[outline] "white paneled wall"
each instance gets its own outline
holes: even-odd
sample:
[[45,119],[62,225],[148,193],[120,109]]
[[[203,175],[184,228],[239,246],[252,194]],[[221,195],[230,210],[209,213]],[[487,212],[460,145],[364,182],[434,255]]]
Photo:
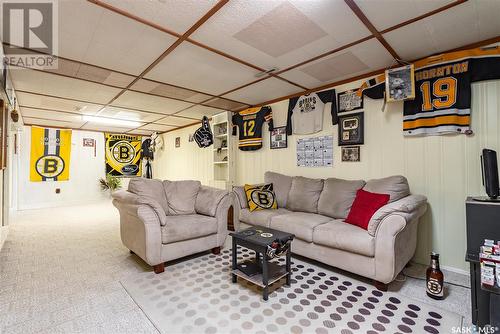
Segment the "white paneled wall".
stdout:
[[[412,192],[427,195],[429,202],[429,209],[419,225],[419,240],[415,260],[427,264],[429,252],[433,250],[441,254],[441,262],[445,266],[463,270],[467,268],[464,258],[466,245],[465,228],[465,196],[485,194],[481,182],[479,157],[482,148],[487,147],[500,151],[500,80],[473,84],[472,121],[475,134],[471,136],[458,135],[404,138],[402,131],[402,103],[388,104],[386,110],[382,113],[382,101],[365,99],[365,144],[361,148],[361,163],[340,162],[340,149],[335,141],[334,168],[305,168],[296,166],[296,140],[302,136],[289,136],[287,149],[269,150],[269,131],[264,130],[264,148],[253,152],[238,151],[236,155],[236,184],[263,182],[263,172],[270,170],[290,175],[300,175],[319,178],[336,177],[350,179],[368,179],[400,174],[408,178]],[[165,150],[155,163],[156,177],[170,179],[197,179],[208,185],[211,179],[210,156],[209,151],[198,148],[195,143],[187,143],[187,137],[199,126],[194,126],[165,134]],[[272,104],[275,126],[282,126],[286,124],[287,101]],[[338,128],[331,126],[330,114],[325,112],[324,131],[315,135],[332,134],[337,138]],[[338,92],[359,86],[359,82],[337,87]],[[181,136],[181,148],[174,148],[174,141],[177,136]]]

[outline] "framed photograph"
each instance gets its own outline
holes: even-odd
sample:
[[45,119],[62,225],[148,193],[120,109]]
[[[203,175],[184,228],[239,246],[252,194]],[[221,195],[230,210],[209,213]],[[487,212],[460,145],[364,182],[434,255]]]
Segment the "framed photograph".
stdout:
[[354,114],[339,116],[339,135],[338,144],[339,146],[354,145],[360,145],[364,143],[364,112]]
[[180,137],[176,137],[175,140],[175,147],[178,148],[180,147]]
[[359,162],[360,160],[360,146],[346,146],[341,148],[341,158],[342,162]]
[[405,66],[400,67],[386,70],[385,74],[386,78],[386,98],[387,102],[403,101],[415,98],[415,88],[414,65],[410,64]]
[[347,112],[355,110],[362,109],[363,107],[363,100],[362,95],[358,95],[357,91],[350,90],[344,92],[338,93],[337,99],[338,103],[338,113]]
[[287,138],[286,127],[275,127],[270,133],[270,148],[272,149],[276,149],[287,148]]

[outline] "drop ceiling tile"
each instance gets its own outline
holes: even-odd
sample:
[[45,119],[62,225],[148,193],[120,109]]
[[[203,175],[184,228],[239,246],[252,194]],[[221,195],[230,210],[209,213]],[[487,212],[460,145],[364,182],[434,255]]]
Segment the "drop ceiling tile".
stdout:
[[88,130],[104,132],[121,134],[131,130],[131,128],[127,127],[114,127],[105,125],[101,125],[93,123],[87,123],[80,128],[83,130]]
[[26,125],[34,125],[50,127],[67,128],[79,128],[85,123],[83,122],[71,122],[52,120],[47,120],[35,118],[25,117],[24,116],[23,120]]
[[21,114],[26,118],[41,118],[51,120],[70,122],[76,123],[83,122],[82,115],[63,112],[54,111],[50,111],[32,108],[23,107],[21,110]]
[[180,1],[176,0],[147,1],[127,0],[105,0],[105,2],[113,6],[126,11],[134,15],[167,29],[172,30],[177,33],[182,34],[192,26],[218,2],[215,0],[206,0],[202,1],[196,0],[184,0]]
[[95,103],[108,103],[121,89],[75,79],[38,71],[26,69],[16,69],[12,68],[10,72],[12,80],[17,91],[18,90],[27,91],[37,93],[87,101]]
[[186,42],[182,44],[148,73],[146,77],[157,81],[169,83],[177,86],[186,87],[210,94],[217,95],[234,88],[255,80],[255,75],[258,71],[236,62],[220,56],[214,53]]
[[99,113],[99,116],[103,116],[106,117],[119,119],[124,120],[136,121],[145,122],[152,122],[164,117],[163,115],[159,114],[155,114],[128,109],[108,106]]
[[190,118],[171,116],[167,116],[155,122],[155,123],[160,124],[175,126],[183,126],[195,123],[200,121],[197,119]]
[[316,87],[333,82],[346,79],[352,77],[377,70],[390,66],[393,62],[392,56],[388,52],[376,39],[369,40],[315,61],[289,71],[279,74],[284,78],[308,87]]
[[177,127],[173,126],[159,124],[151,123],[138,128],[140,130],[149,130],[157,132],[163,132],[175,129]]
[[258,104],[284,96],[302,91],[302,89],[286,82],[275,78],[270,78],[259,82],[225,95],[224,97],[244,102],[250,105]]
[[131,74],[139,74],[176,40],[176,38],[138,22],[86,1],[76,1],[66,0],[59,2],[59,25],[58,29],[59,35],[59,54],[63,57]]
[[112,103],[113,107],[114,106],[122,107],[154,112],[164,114],[171,114],[186,108],[193,104],[177,100],[161,97],[130,91],[127,91]]
[[203,116],[211,117],[213,115],[223,112],[223,110],[218,109],[204,106],[200,105],[197,105],[193,107],[176,114],[176,115],[193,118],[194,119],[201,120]]
[[103,105],[80,102],[59,98],[48,97],[46,96],[28,93],[17,91],[16,93],[18,102],[20,106],[29,107],[35,107],[53,110],[56,111],[62,111],[73,112],[90,115],[93,115],[99,111],[103,106]]
[[400,0],[396,1],[392,0],[379,0],[375,1],[371,0],[355,0],[356,3],[374,26],[380,31],[396,25],[427,13],[453,2],[455,0]]
[[147,130],[139,130],[135,129],[137,130],[131,130],[127,133],[134,135],[149,136],[151,136],[154,132],[155,131]]
[[246,107],[248,107],[248,105],[244,104],[234,101],[222,98],[214,98],[202,104],[205,105],[225,110],[230,110],[230,111],[242,109]]
[[485,1],[471,0],[464,3],[422,20],[385,34],[384,37],[393,48],[399,53],[402,58],[411,60],[463,46],[500,35],[500,20],[498,20],[498,13],[500,13],[500,1]]
[[250,1],[236,0],[228,3],[194,33],[192,39],[200,42],[267,69],[274,67],[282,69],[367,36],[371,34],[343,1],[265,0]]
[[131,88],[132,90],[159,95],[166,97],[174,98],[196,103],[204,101],[210,98],[211,96],[183,88],[165,84],[143,79],[139,79]]

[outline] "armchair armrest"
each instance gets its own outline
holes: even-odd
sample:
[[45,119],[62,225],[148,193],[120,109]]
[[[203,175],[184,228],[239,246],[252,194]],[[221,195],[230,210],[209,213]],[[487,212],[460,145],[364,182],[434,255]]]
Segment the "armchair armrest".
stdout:
[[[135,194],[125,190],[119,190],[112,193],[113,203],[119,210],[123,210],[130,214],[134,216],[139,217],[138,213],[141,211],[141,206],[146,206],[152,210],[156,216],[161,226],[166,226],[166,215],[163,209],[159,203],[152,198],[141,197]],[[146,224],[149,221],[142,221]]]
[[[372,236],[376,235],[381,224],[386,218],[392,215],[401,216],[404,220],[407,223],[414,220],[424,214],[427,208],[426,201],[427,203],[427,197],[420,195],[410,195],[403,198],[385,205],[375,212],[375,213],[371,218],[368,225],[368,233]],[[396,232],[399,229],[394,226]],[[403,225],[399,230],[404,228]]]

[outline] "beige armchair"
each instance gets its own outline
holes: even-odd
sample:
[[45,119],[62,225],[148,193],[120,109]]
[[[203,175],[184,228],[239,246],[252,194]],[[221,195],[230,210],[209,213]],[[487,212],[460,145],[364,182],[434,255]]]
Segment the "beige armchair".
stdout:
[[199,181],[164,181],[139,178],[130,180],[128,190],[119,190],[112,194],[114,206],[120,211],[120,233],[123,244],[133,252],[154,268],[155,273],[160,273],[164,271],[164,263],[168,261],[211,249],[214,254],[218,254],[227,236],[228,212],[231,220],[232,202],[232,196],[227,191],[201,185]]

